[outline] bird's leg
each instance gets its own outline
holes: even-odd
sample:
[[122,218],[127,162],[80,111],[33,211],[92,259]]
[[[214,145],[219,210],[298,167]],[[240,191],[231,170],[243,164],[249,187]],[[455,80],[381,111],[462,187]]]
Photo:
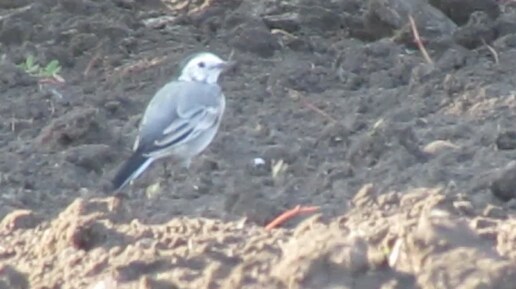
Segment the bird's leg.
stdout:
[[191,163],[191,159],[185,159],[184,161],[183,159],[182,166],[187,170],[189,170]]
[[186,177],[186,181],[194,186],[195,186],[194,182],[192,173],[190,169],[191,165],[191,159],[185,159],[187,160],[183,160],[182,165],[184,172],[185,170]]
[[168,165],[166,161],[164,161],[163,164],[163,175],[165,179],[167,179],[171,177],[172,175],[170,170],[169,169]]

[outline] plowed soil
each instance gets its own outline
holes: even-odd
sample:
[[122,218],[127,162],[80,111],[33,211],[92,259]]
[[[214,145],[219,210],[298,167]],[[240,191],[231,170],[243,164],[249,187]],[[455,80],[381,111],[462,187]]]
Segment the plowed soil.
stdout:
[[[366,288],[516,288],[516,12],[513,1],[476,0],[472,1],[375,0],[295,1],[207,0],[203,1],[79,0],[0,0],[0,288],[89,288],[193,288],[304,288],[309,289]],[[187,170],[171,162],[158,162],[119,196],[112,196],[106,188],[119,165],[129,156],[142,112],[154,93],[177,74],[178,64],[185,57],[197,51],[210,51],[239,64],[220,79],[227,99],[227,110],[215,141]],[[64,82],[27,73],[20,65],[31,54],[41,66],[58,59]],[[264,227],[281,213],[297,206],[318,206],[317,212],[299,215],[271,230]],[[414,37],[410,16],[415,19],[416,28],[429,55],[426,59]]]

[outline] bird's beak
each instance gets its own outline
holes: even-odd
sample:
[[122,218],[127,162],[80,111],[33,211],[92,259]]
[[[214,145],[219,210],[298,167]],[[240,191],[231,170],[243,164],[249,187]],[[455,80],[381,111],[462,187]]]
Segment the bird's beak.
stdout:
[[216,68],[223,70],[221,71],[226,71],[234,67],[237,63],[238,62],[234,61],[228,60],[230,61],[225,61],[216,65]]

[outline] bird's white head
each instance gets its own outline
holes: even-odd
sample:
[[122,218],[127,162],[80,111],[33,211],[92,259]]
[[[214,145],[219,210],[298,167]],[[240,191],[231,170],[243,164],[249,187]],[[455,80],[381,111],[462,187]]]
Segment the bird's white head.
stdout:
[[228,68],[234,64],[230,61],[225,61],[216,55],[212,53],[207,52],[203,52],[194,55],[189,58],[186,63],[183,67],[180,75],[178,80],[185,81],[191,81],[202,82],[210,84],[216,84],[220,75],[220,74]]

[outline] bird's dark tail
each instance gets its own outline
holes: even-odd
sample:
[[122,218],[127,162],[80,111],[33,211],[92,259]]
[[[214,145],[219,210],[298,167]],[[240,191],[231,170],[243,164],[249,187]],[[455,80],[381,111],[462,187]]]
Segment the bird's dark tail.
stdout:
[[131,181],[135,179],[142,173],[146,170],[153,161],[153,159],[145,156],[138,152],[134,152],[130,158],[121,166],[112,181],[112,185],[113,191],[118,191],[128,184]]

